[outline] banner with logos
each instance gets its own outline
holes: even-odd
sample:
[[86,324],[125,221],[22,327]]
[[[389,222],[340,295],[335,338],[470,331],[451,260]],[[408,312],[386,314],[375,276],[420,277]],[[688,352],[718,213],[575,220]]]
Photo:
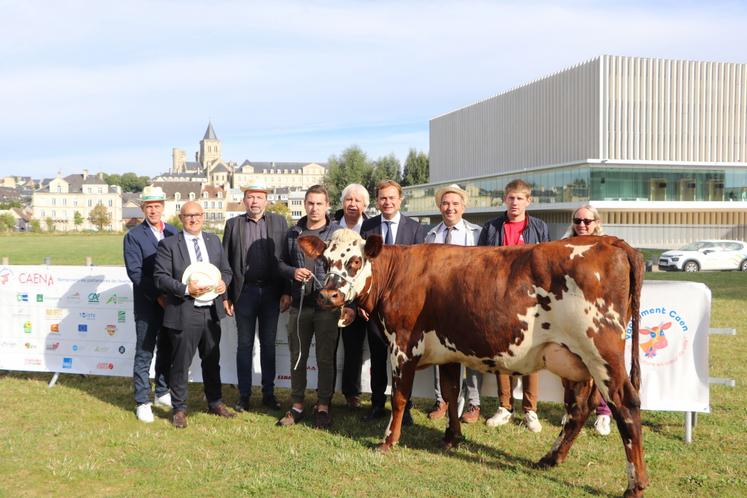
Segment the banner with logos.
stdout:
[[[123,267],[65,266],[14,266],[0,266],[0,312],[4,318],[0,331],[0,369],[7,370],[131,376],[135,342],[135,330],[132,301],[132,286]],[[641,310],[640,357],[642,372],[641,400],[643,409],[704,412],[709,412],[708,367],[708,333],[710,314],[710,292],[705,285],[691,282],[646,281],[643,286]],[[221,378],[225,384],[237,384],[235,356],[237,341],[234,318],[227,318],[222,322],[221,355]],[[290,358],[287,345],[287,312],[280,315],[277,338],[276,387],[290,387],[290,372],[295,359]],[[562,402],[563,394],[560,379],[544,370],[540,375],[540,400]],[[417,372],[413,396],[429,398],[434,396],[433,368]],[[315,389],[317,372],[313,343],[307,367],[309,389]],[[258,340],[254,339],[253,384],[260,385],[261,377]],[[483,396],[497,395],[495,376],[485,374],[481,390]],[[366,349],[362,369],[362,391],[370,392],[369,359]],[[196,355],[190,370],[190,381],[201,381],[200,360]],[[338,372],[342,371],[343,349],[340,344],[337,358]],[[515,397],[521,398],[520,384],[515,391]]]

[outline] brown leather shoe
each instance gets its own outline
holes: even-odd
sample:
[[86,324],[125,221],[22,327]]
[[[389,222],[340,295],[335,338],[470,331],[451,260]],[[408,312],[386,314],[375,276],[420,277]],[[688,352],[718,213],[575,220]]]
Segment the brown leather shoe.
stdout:
[[172,417],[172,424],[175,428],[182,429],[187,427],[187,416],[185,411],[175,411]]
[[315,414],[315,427],[320,429],[324,429],[328,428],[331,424],[331,416],[329,411],[321,411],[317,410]]
[[354,395],[352,396],[346,396],[347,406],[352,409],[356,409],[361,407],[361,403],[360,398],[359,396]]
[[226,418],[232,418],[236,416],[236,414],[228,410],[225,404],[222,402],[212,407],[209,407],[208,412],[214,415]]
[[480,418],[480,407],[470,404],[467,409],[463,413],[461,419],[462,422],[468,424],[477,422]]
[[441,401],[436,401],[432,409],[428,414],[428,418],[432,420],[437,420],[442,419],[445,415],[448,407],[448,403]]

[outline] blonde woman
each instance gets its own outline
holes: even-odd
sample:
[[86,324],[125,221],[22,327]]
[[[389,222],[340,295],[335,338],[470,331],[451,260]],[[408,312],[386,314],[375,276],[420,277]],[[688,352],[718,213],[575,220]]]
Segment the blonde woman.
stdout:
[[[600,216],[596,208],[590,205],[584,205],[575,210],[572,216],[572,222],[563,236],[563,238],[586,235],[603,235],[604,233]],[[610,421],[611,411],[603,398],[600,395],[600,402],[596,410],[597,417],[594,426],[596,431],[603,436],[607,436],[610,432]]]

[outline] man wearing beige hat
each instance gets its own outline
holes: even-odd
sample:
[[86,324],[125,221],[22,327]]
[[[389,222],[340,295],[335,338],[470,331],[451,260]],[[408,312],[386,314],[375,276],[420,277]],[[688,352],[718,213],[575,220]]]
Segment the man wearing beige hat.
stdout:
[[156,288],[153,277],[156,254],[159,241],[176,234],[177,228],[162,221],[165,199],[165,195],[161,187],[146,186],[141,195],[141,206],[145,219],[141,224],[133,228],[125,235],[123,245],[126,270],[133,284],[134,306],[134,314],[136,329],[136,341],[133,372],[133,383],[137,417],[142,422],[151,423],[154,419],[151,407],[149,371],[156,346],[157,350],[155,365],[155,406],[171,408],[171,402],[168,379],[171,359],[171,344],[167,333],[162,330],[164,295]]
[[262,393],[262,404],[273,409],[281,408],[274,395],[274,382],[276,374],[276,349],[275,345],[278,319],[281,308],[280,302],[286,283],[278,270],[288,230],[286,219],[280,215],[266,212],[268,188],[261,181],[242,187],[246,214],[229,219],[226,224],[223,237],[223,246],[233,272],[234,277],[228,288],[228,297],[225,302],[225,308],[228,315],[235,315],[238,335],[238,344],[236,357],[239,392],[239,400],[235,407],[237,411],[248,410],[252,386],[252,364],[255,333],[258,323]]
[[[461,218],[468,203],[468,193],[457,185],[453,184],[438,189],[435,194],[435,202],[442,215],[442,222],[437,225],[426,234],[425,243],[442,243],[465,246],[476,246],[482,228]],[[465,381],[468,405],[462,416],[462,421],[466,423],[473,423],[480,419],[480,401],[479,388],[482,376],[479,372],[467,369]],[[427,416],[433,420],[443,418],[448,407],[441,394],[440,384],[439,367],[434,367],[434,374],[436,403]]]

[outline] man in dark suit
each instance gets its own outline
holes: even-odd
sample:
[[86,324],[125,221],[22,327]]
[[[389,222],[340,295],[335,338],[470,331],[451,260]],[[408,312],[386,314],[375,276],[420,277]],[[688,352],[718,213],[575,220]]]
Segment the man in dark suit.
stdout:
[[[220,373],[220,354],[219,345],[221,333],[220,321],[225,315],[223,303],[226,283],[231,281],[232,273],[219,239],[215,234],[202,232],[204,212],[199,203],[190,200],[182,206],[180,216],[184,229],[175,236],[162,240],[159,244],[156,258],[154,277],[157,288],[166,294],[166,302],[163,325],[168,329],[173,348],[170,378],[173,413],[172,424],[178,428],[185,428],[187,424],[187,394],[188,370],[196,350],[200,352],[204,389],[210,413],[227,418],[234,417],[222,401]],[[220,269],[221,280],[215,286],[192,278],[186,284],[182,283],[183,274],[190,264],[207,261]]]
[[[400,213],[400,208],[403,196],[402,188],[398,183],[392,180],[383,180],[376,185],[376,196],[377,206],[381,214],[364,221],[361,227],[361,235],[364,239],[371,235],[379,235],[383,237],[385,244],[413,245],[423,243],[426,231],[424,226],[418,222]],[[372,319],[369,323],[368,332],[368,340],[371,359],[371,375],[372,409],[363,419],[369,421],[386,416],[384,406],[386,399],[385,392],[388,384],[387,371],[387,344],[376,321]],[[412,425],[412,419],[410,412],[411,403],[408,402],[403,419],[403,425]]]
[[235,315],[238,338],[236,358],[239,393],[239,400],[235,407],[238,412],[248,409],[252,385],[252,368],[253,348],[257,321],[259,324],[259,338],[262,392],[262,404],[274,409],[281,408],[274,395],[274,383],[276,372],[276,350],[275,345],[279,313],[286,310],[280,310],[280,298],[287,283],[279,273],[278,262],[282,257],[288,226],[285,218],[280,215],[266,212],[268,188],[258,183],[243,188],[246,214],[228,220],[224,229],[223,246],[233,273],[233,278],[228,288],[228,297],[224,303],[228,316]]
[[141,198],[144,221],[129,231],[124,237],[123,246],[125,266],[129,277],[133,284],[134,312],[136,331],[136,343],[133,370],[133,384],[137,418],[142,422],[151,423],[154,419],[151,407],[149,371],[157,344],[157,351],[155,363],[155,406],[171,407],[168,379],[171,360],[171,347],[167,332],[162,331],[163,311],[165,299],[161,292],[156,289],[153,277],[158,242],[177,233],[175,226],[164,223],[161,218],[164,209],[165,195],[160,187],[146,186],[142,193]]

